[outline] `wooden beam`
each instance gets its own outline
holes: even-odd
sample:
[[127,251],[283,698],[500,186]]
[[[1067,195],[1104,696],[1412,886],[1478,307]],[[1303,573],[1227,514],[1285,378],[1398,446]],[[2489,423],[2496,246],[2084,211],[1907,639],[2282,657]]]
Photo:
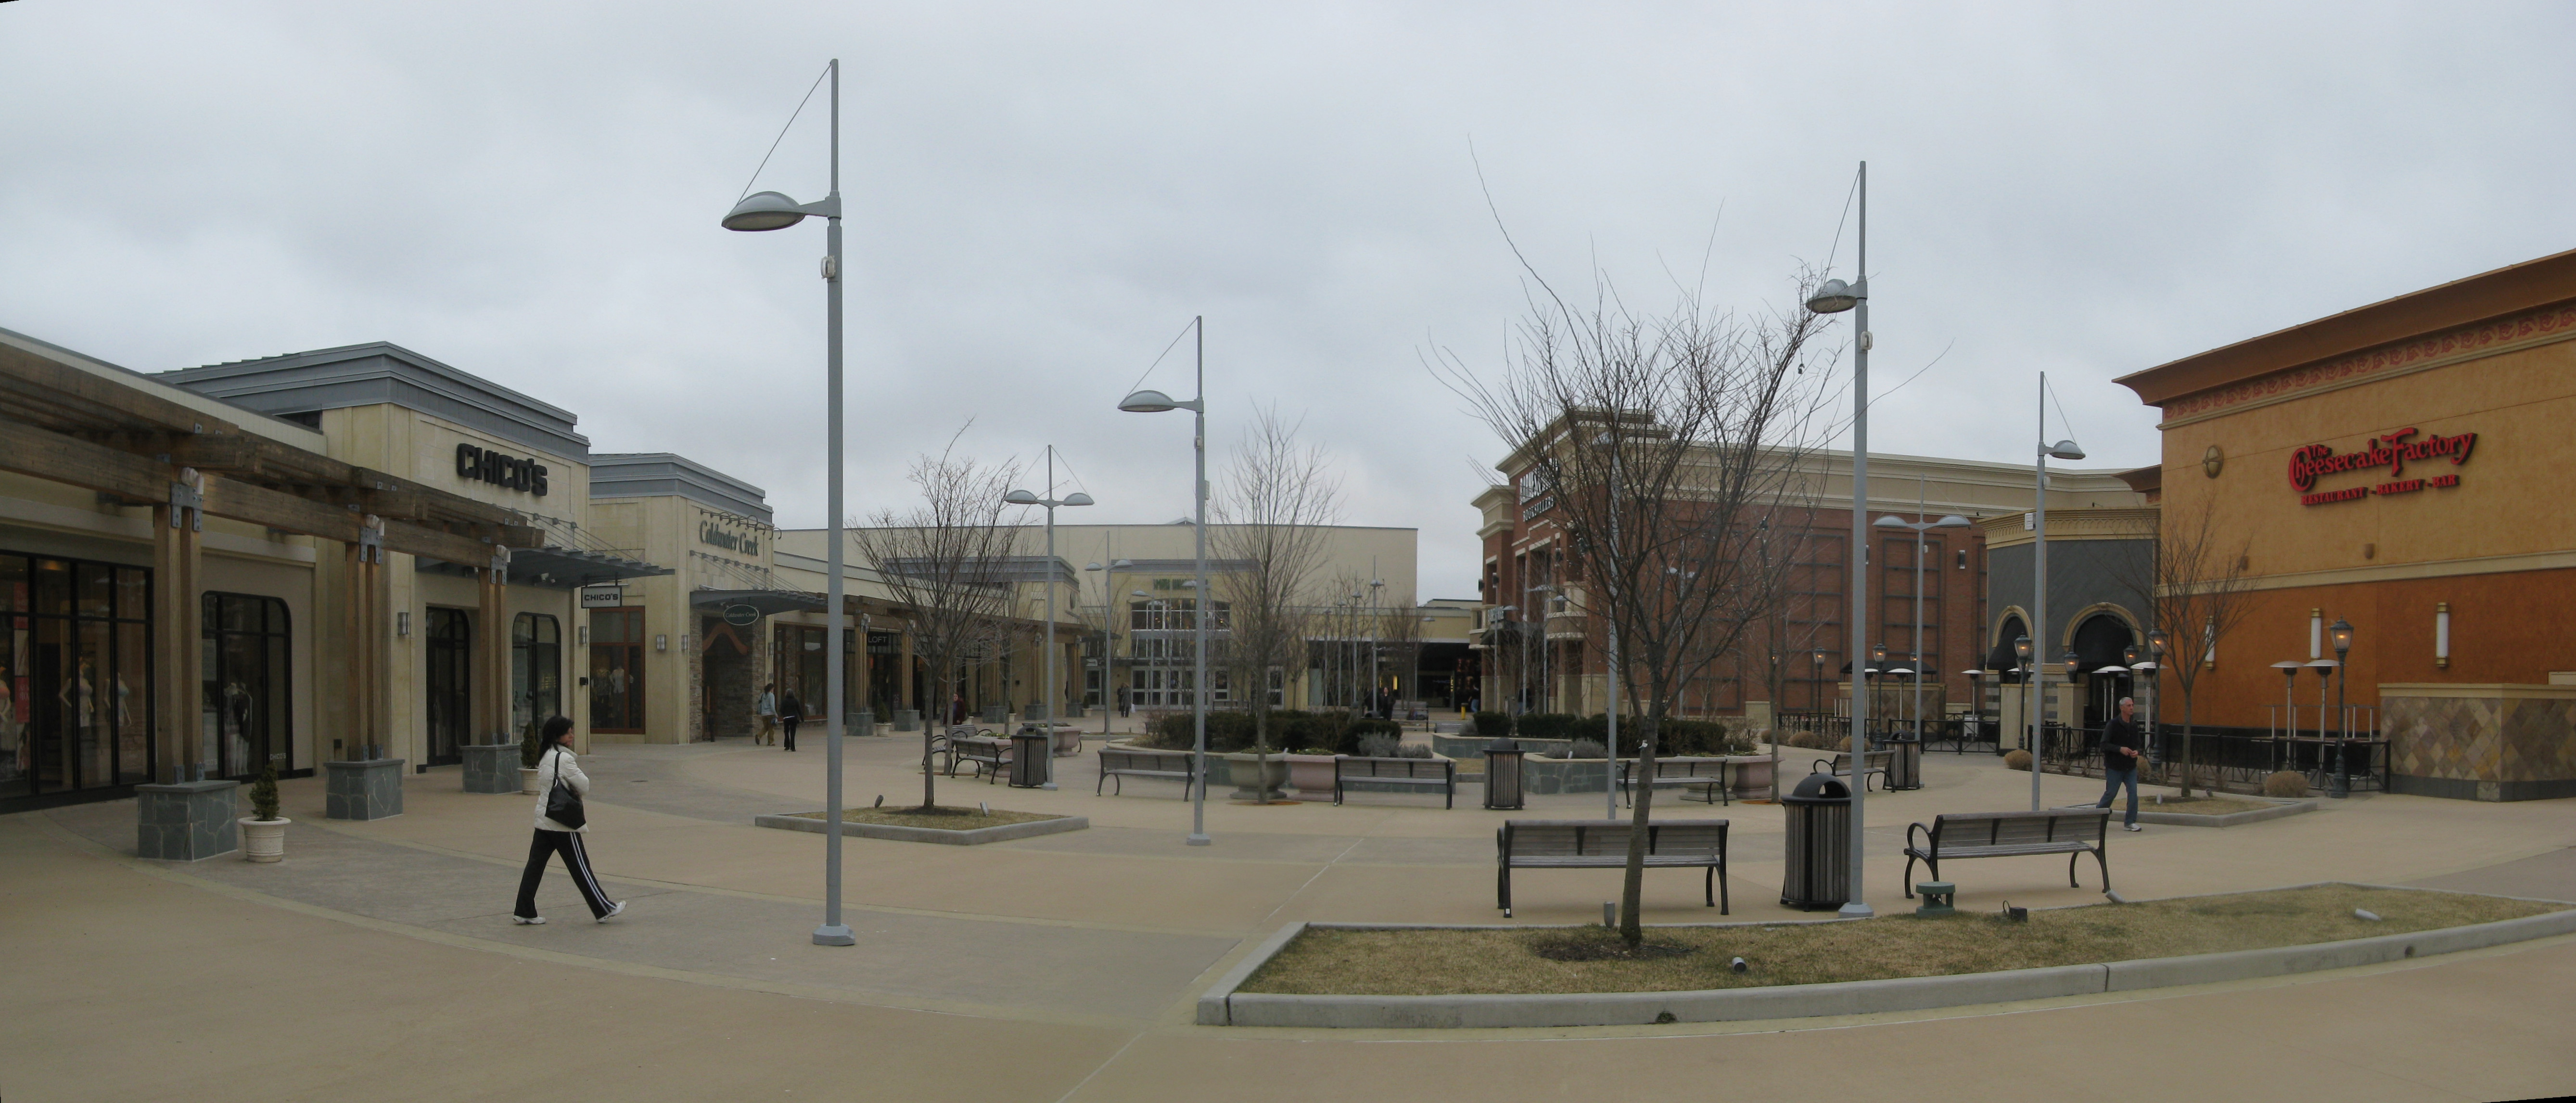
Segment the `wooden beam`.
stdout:
[[0,342],[0,377],[22,385],[12,388],[22,395],[34,394],[70,410],[106,415],[128,423],[153,426],[180,433],[240,434],[239,425],[161,396],[125,380],[83,370],[6,342]]
[[[205,509],[212,515],[255,521],[272,527],[343,542],[356,541],[365,516],[361,511],[303,498],[228,478],[209,478]],[[387,550],[433,558],[467,567],[486,566],[494,546],[477,539],[448,534],[396,518],[381,518],[385,532],[383,545]]]
[[175,468],[142,457],[15,422],[0,421],[0,468],[146,502],[168,503]]

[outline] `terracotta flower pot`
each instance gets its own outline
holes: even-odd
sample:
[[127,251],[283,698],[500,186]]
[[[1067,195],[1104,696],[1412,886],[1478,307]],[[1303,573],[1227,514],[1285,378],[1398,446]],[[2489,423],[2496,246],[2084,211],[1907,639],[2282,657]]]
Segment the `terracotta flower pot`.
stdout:
[[283,817],[272,820],[262,820],[251,817],[237,819],[245,860],[260,863],[272,863],[280,861],[283,856],[286,827],[293,821]]

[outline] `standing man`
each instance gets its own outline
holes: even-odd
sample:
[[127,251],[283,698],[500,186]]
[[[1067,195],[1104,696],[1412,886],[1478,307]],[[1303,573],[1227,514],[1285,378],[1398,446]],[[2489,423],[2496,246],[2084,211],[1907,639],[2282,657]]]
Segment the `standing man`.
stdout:
[[796,739],[799,725],[802,718],[802,702],[791,689],[781,699],[778,706],[779,719],[784,731],[784,749],[789,752],[796,751]]
[[755,745],[763,745],[774,742],[777,725],[777,702],[774,691],[776,683],[768,683],[763,686],[756,702],[756,714],[760,724],[754,735]]
[[2105,725],[2101,746],[2106,783],[2105,791],[2095,807],[2110,808],[2123,785],[2127,788],[2128,803],[2125,824],[2126,831],[2142,831],[2137,821],[2139,803],[2138,790],[2138,773],[2143,747],[2141,732],[2134,720],[2135,704],[2133,699],[2124,697],[2119,701],[2119,716]]

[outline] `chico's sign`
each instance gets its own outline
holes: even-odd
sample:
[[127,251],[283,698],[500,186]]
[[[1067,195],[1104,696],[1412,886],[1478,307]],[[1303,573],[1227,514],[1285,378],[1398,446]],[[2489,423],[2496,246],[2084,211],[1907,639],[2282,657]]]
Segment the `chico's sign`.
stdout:
[[[2446,459],[2456,467],[2470,456],[2477,439],[2476,433],[2416,438],[2419,430],[2411,427],[2369,439],[2363,449],[2339,454],[2329,445],[2315,444],[2293,450],[2287,467],[2291,486],[2303,493],[2302,504],[2314,505],[2421,490],[2428,486],[2445,487],[2458,485],[2457,474],[2405,478],[2406,465],[2411,461]],[[2327,491],[2315,491],[2319,476],[2358,471],[2377,471],[2385,469],[2389,480],[2375,484]]]
[[459,443],[456,448],[456,474],[461,478],[544,496],[548,493],[548,469],[531,458],[517,458],[468,443]]

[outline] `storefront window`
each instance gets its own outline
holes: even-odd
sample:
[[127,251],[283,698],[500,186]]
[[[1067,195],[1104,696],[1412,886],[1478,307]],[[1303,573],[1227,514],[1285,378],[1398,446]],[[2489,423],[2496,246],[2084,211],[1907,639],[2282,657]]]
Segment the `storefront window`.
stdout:
[[558,618],[548,615],[521,613],[514,618],[512,633],[512,730],[522,738],[536,731],[545,719],[562,714],[560,634]]
[[141,568],[0,552],[0,801],[149,781],[154,770],[150,699],[149,572]]
[[[273,597],[209,592],[202,597],[201,638],[203,648],[201,709],[206,773],[211,777],[244,778],[255,776],[272,755],[287,756],[277,759],[280,770],[292,769],[288,649],[291,632],[285,603]],[[141,724],[131,726],[140,736]]]
[[424,700],[428,739],[426,766],[461,763],[463,746],[471,743],[472,704],[471,661],[473,637],[470,615],[463,609],[433,607],[427,610],[426,682]]
[[591,613],[590,686],[592,701],[592,731],[599,732],[641,734],[645,727],[644,688],[645,612],[642,608],[598,609]]

